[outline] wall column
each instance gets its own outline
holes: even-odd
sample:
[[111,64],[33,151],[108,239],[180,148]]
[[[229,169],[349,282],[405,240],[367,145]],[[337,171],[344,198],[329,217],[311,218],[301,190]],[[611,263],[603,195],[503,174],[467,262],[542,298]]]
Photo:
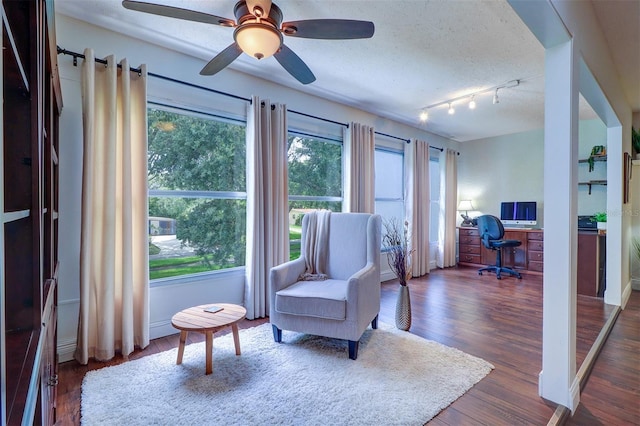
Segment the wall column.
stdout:
[[545,116],[544,139],[544,241],[545,247],[543,285],[543,325],[542,370],[539,376],[539,395],[544,398],[567,407],[573,411],[579,402],[579,385],[576,375],[576,312],[577,286],[576,282],[577,248],[577,195],[579,71],[577,57],[571,40],[546,49],[545,60]]

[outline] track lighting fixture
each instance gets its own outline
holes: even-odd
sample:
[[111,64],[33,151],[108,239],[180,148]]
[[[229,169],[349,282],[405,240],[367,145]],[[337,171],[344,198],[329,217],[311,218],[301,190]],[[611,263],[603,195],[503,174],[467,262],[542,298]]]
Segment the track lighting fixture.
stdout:
[[523,80],[521,79],[514,80],[511,80],[499,85],[484,89],[471,93],[447,100],[432,104],[422,108],[420,111],[420,122],[426,122],[428,117],[428,110],[437,107],[444,105],[448,105],[448,114],[451,115],[455,114],[455,110],[453,107],[453,103],[466,99],[470,99],[468,105],[471,110],[475,109],[477,105],[475,98],[482,94],[493,92],[493,104],[498,104],[500,101],[498,95],[498,91],[502,89],[513,88],[519,86]]
[[455,114],[455,110],[452,105],[453,104],[449,103],[448,114],[451,115]]

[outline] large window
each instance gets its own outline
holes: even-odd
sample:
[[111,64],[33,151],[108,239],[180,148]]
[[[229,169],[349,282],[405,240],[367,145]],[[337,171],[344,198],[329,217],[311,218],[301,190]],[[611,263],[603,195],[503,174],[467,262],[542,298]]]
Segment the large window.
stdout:
[[300,238],[302,218],[307,211],[318,209],[327,209],[333,211],[341,211],[343,198],[342,185],[342,142],[335,139],[311,135],[296,131],[290,130],[288,137],[288,150],[289,208],[290,240],[290,259],[299,258],[300,252]]
[[375,212],[381,216],[384,223],[394,219],[400,224],[404,223],[405,218],[404,203],[404,156],[403,152],[382,148],[376,148],[375,153]]
[[148,108],[148,121],[149,247],[149,269],[150,279],[172,277],[240,266],[245,264],[246,224],[245,156],[246,152],[245,124],[208,115],[168,109]]

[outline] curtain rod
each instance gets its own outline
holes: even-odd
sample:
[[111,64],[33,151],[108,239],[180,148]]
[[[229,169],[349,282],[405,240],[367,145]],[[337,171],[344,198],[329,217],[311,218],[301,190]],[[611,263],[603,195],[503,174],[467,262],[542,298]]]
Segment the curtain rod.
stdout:
[[[199,85],[158,74],[147,71],[147,75],[156,78],[180,84],[229,97],[234,99],[241,100],[251,103],[251,99],[247,98]],[[287,110],[289,112],[300,115],[349,128],[349,124],[340,122],[293,110]],[[74,52],[57,46],[57,53],[59,54],[68,55],[73,57],[73,65],[77,67],[77,58],[85,59],[85,55],[80,53]],[[375,131],[374,133],[410,143],[410,139],[407,139]],[[106,60],[98,58],[94,58],[96,63],[107,64]],[[139,68],[130,67],[131,72],[141,73],[141,69]],[[438,150],[442,152],[444,148],[429,145],[429,148]],[[117,68],[121,68],[121,64],[117,64]]]
[[[240,100],[250,102],[250,99],[202,86],[180,80],[173,78],[150,72],[146,75],[153,77],[172,82],[214,93]],[[80,53],[75,52],[64,49],[58,46],[57,49],[58,54],[69,55],[73,57],[73,65],[77,67],[77,58],[85,59],[85,55]],[[130,67],[130,71],[140,74],[142,71],[138,68]],[[95,61],[99,63],[106,64],[106,60],[95,57]],[[116,65],[121,68],[120,64]]]
[[[229,97],[251,103],[251,99],[202,86],[151,72],[148,72],[147,75],[156,78],[180,84]],[[348,123],[343,123],[301,112],[293,110],[287,110],[289,112],[316,119],[349,128]],[[85,55],[80,53],[74,52],[57,46],[57,53],[59,54],[68,55],[73,57],[73,65],[77,67],[77,58],[85,59]],[[107,64],[106,60],[95,57],[95,61],[102,64]],[[138,68],[130,67],[130,71],[140,74],[141,70]],[[121,68],[120,64],[116,65]]]
[[[373,133],[383,136],[403,141],[408,144],[412,141],[409,139],[403,138],[396,136],[376,131]],[[439,150],[441,153],[444,149],[445,148],[435,146],[429,145],[429,148]]]

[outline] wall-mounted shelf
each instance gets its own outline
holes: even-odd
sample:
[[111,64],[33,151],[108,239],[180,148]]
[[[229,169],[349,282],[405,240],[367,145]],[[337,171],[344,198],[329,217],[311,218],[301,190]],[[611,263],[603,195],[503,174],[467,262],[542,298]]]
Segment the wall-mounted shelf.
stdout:
[[587,185],[588,187],[588,194],[591,195],[592,187],[594,185],[606,186],[608,181],[604,180],[591,180],[589,181],[583,182],[579,182],[578,185]]
[[[594,156],[593,158],[594,162],[606,162],[607,160],[607,155],[602,155],[604,156]],[[585,158],[587,159],[579,159],[578,162],[581,163],[587,163],[589,162],[589,158]]]

